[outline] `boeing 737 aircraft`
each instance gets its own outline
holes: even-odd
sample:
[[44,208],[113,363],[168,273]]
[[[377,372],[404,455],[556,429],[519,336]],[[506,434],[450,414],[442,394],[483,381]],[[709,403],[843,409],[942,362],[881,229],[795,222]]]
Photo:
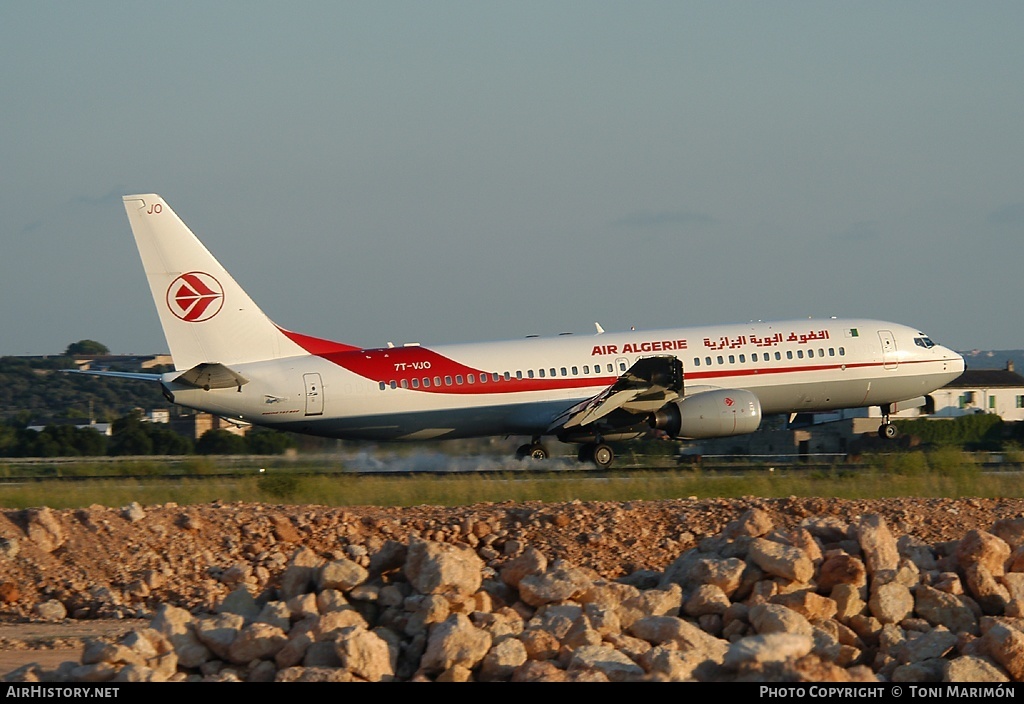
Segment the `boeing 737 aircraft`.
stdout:
[[672,438],[699,439],[739,435],[757,431],[764,415],[879,406],[884,414],[879,432],[884,438],[896,436],[888,415],[898,408],[924,406],[926,395],[961,375],[964,359],[911,326],[869,319],[808,319],[628,332],[564,335],[497,342],[435,346],[416,344],[367,348],[288,331],[271,321],[159,195],[141,194],[123,199],[176,371],[162,374],[106,374],[158,380],[168,401],[239,422],[326,437],[380,441],[415,441],[494,436],[524,436],[517,456],[546,459],[545,437],[581,445],[579,459],[608,468],[615,457],[608,443],[638,438],[658,429]]

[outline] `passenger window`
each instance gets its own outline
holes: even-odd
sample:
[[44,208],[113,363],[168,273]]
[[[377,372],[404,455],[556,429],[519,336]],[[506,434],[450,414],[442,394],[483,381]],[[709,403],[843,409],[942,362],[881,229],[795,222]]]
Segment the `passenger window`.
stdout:
[[444,382],[446,386],[448,386],[452,385],[452,377],[446,375],[444,378]]
[[735,355],[729,355],[728,359],[730,364],[734,364],[736,360],[735,357]]
[[563,367],[562,367],[560,371],[561,371],[561,376],[565,377],[566,376],[568,375],[567,368]]
[[722,364],[724,364],[724,357],[720,355],[717,358],[717,363],[721,365]]
[[395,389],[397,388],[397,384],[395,380],[391,380],[389,383],[391,389]]
[[552,378],[556,376],[556,369],[554,368],[550,368],[550,377],[552,377]]
[[379,386],[380,390],[384,390],[386,389],[386,385],[384,381],[380,381],[382,382],[379,382]]
[[839,350],[839,355],[841,356],[845,356],[845,349],[844,347],[840,347]]
[[456,378],[456,384],[458,385],[462,385],[464,380],[463,379],[462,375],[456,375],[455,380]]
[[585,374],[589,374],[589,365],[584,365],[583,368],[583,373]]
[[753,362],[757,362],[758,360],[758,353],[752,353],[752,354],[751,358]]
[[624,362],[620,362],[619,365],[620,371],[626,371],[627,367],[625,363]]
[[695,367],[699,367],[700,365],[700,358],[694,358],[693,361]]
[[[506,381],[510,380],[510,372],[506,371],[504,374],[504,378]],[[522,372],[517,370],[516,375],[518,379],[522,379]]]
[[705,362],[707,366],[710,366],[712,363],[712,358],[709,356],[705,358]]
[[739,362],[741,363],[745,363],[745,356],[746,355],[742,354],[740,355],[739,356]]
[[835,349],[833,348],[829,348],[829,355],[830,357],[835,356]]
[[777,360],[781,360],[781,353],[777,351],[775,353],[775,359]]
[[793,359],[793,352],[791,351],[787,351],[786,355],[787,357],[787,359]]
[[824,350],[821,348],[819,348],[818,352],[818,356],[820,357],[824,357]]
[[538,370],[538,374],[540,378],[545,378],[545,369],[542,368]]
[[409,384],[408,380],[404,379],[401,381],[401,385],[403,389],[407,389],[409,388]]
[[422,384],[424,388],[429,388],[431,384],[429,378],[425,377],[422,381]]
[[441,385],[441,377],[439,376],[435,376],[434,379],[434,385],[440,387]]
[[534,370],[530,369],[532,370],[528,370],[527,375],[530,379],[534,378]]
[[411,381],[412,385],[412,388],[417,389],[415,388],[419,388],[419,379],[414,377]]

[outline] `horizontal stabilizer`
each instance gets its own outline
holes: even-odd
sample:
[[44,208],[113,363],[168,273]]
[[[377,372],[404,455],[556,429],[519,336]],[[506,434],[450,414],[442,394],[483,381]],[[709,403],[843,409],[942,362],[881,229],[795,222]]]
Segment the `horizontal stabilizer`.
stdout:
[[172,380],[177,383],[186,384],[207,390],[240,387],[248,382],[248,379],[222,364],[200,363]]
[[104,370],[61,369],[60,372],[67,373],[85,374],[96,376],[104,376],[131,379],[149,381],[159,381],[164,377],[160,374],[154,373],[130,372],[123,372]]

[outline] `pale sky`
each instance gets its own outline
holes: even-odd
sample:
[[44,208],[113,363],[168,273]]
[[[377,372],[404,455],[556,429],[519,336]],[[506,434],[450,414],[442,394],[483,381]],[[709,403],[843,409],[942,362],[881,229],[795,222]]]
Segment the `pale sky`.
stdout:
[[356,345],[467,342],[596,330],[646,329],[721,322],[836,316],[873,317],[907,324],[956,349],[1024,349],[1024,2],[559,1],[301,2],[11,2],[0,12],[0,355],[60,354],[71,342],[92,338],[125,355],[167,351],[122,204],[125,193],[161,194],[275,322],[285,328]]

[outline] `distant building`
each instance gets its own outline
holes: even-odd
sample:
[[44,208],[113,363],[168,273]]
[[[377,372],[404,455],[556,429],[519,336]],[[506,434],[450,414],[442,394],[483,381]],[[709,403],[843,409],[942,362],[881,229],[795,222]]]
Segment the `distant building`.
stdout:
[[81,370],[107,370],[115,367],[119,370],[140,372],[153,369],[162,366],[174,366],[170,354],[155,354],[153,355],[77,355],[73,357],[76,367]]
[[47,426],[72,426],[78,429],[88,428],[96,431],[106,436],[112,436],[112,423],[100,423],[92,420],[80,419],[55,419],[43,425],[29,425],[25,428],[38,432],[42,432]]
[[982,413],[998,415],[1005,421],[1024,421],[1024,376],[1016,373],[1013,361],[1008,361],[1005,369],[968,369],[959,377],[931,395],[934,401],[933,417],[954,417],[971,414]]
[[[194,413],[172,417],[168,409],[154,409],[142,413],[142,421],[147,422],[167,424],[170,430],[196,441],[207,431],[220,429],[243,437],[252,426],[245,424],[240,425],[207,413]],[[112,424],[80,419],[55,419],[44,425],[28,425],[27,429],[42,432],[48,425],[73,426],[78,429],[89,428],[107,436],[112,436]]]
[[147,422],[169,424],[171,418],[169,409],[152,409],[145,412],[142,419]]
[[171,430],[197,441],[206,432],[212,430],[225,430],[239,436],[243,436],[247,433],[251,426],[247,424],[240,425],[228,421],[223,418],[207,413],[195,413],[175,417],[168,420]]

